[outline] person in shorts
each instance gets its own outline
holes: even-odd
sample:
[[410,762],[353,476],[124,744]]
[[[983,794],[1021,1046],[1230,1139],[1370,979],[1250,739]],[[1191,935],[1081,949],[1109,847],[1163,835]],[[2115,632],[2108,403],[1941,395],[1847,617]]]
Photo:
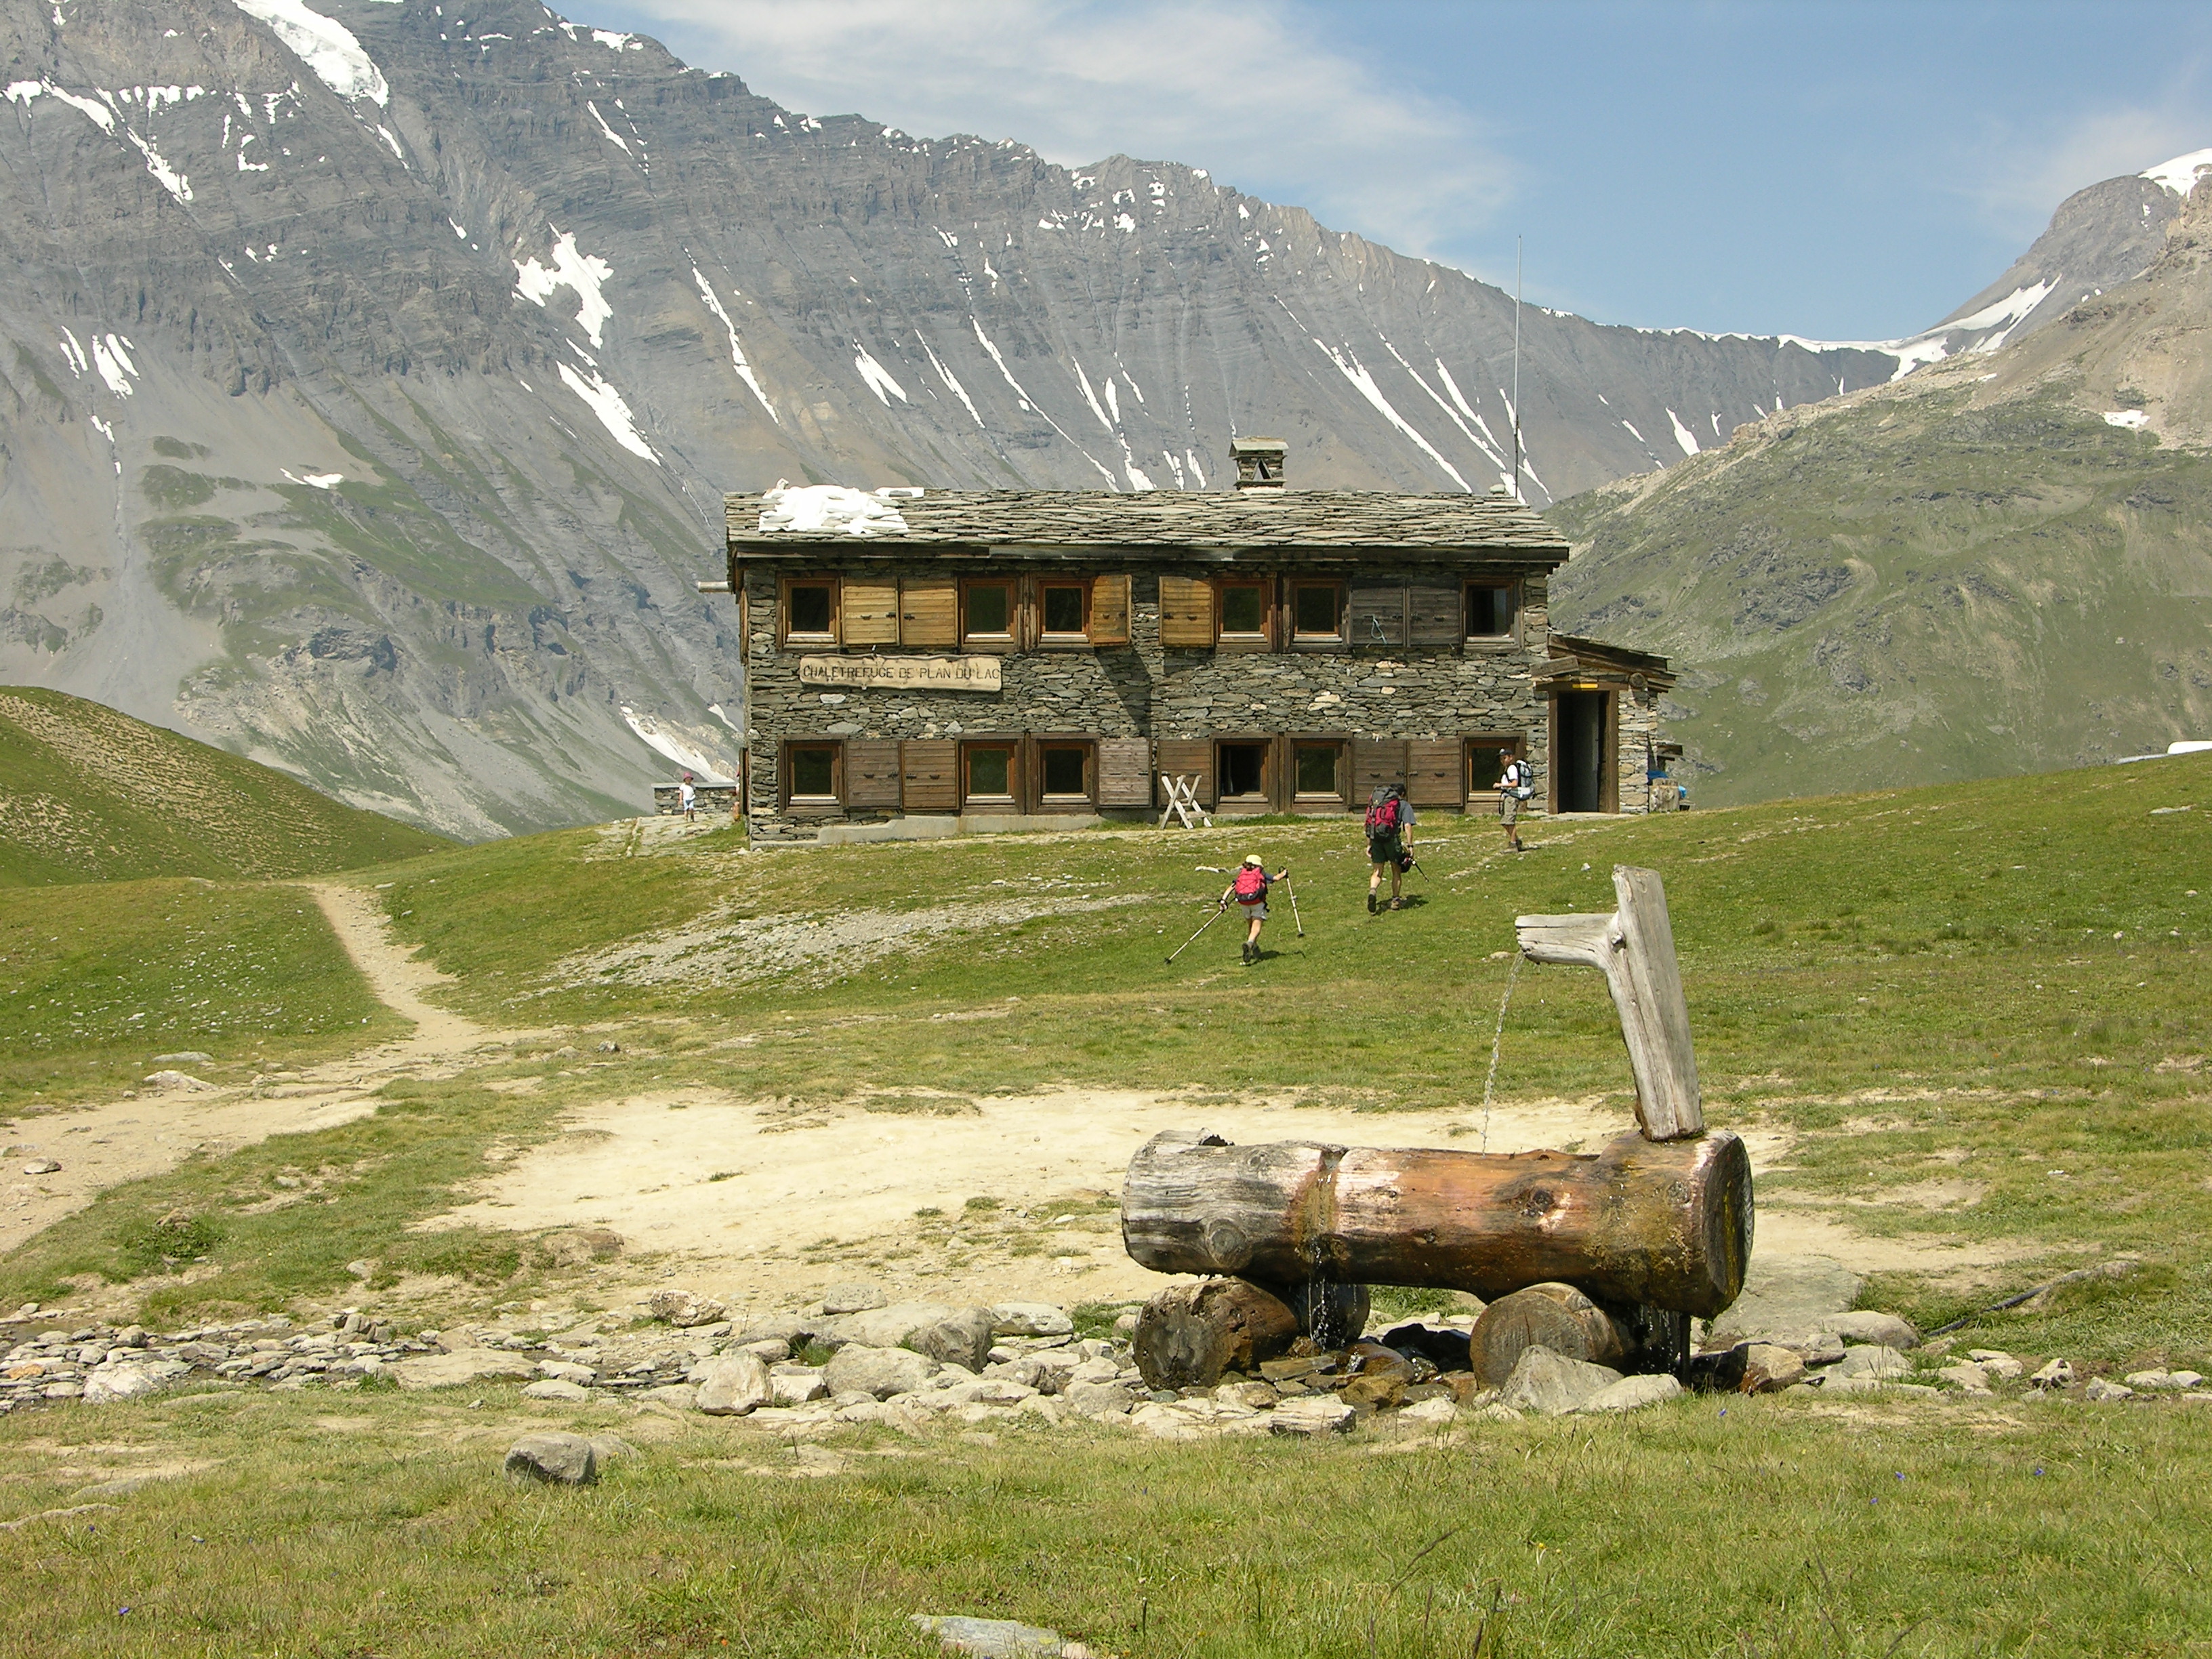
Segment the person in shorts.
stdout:
[[695,778],[691,772],[686,771],[682,775],[679,788],[680,809],[684,818],[688,821],[696,819],[696,795]]
[[1262,926],[1268,917],[1267,893],[1273,882],[1286,878],[1290,872],[1287,865],[1277,875],[1268,876],[1259,854],[1247,855],[1221,897],[1220,905],[1225,910],[1234,902],[1247,923],[1247,933],[1241,957],[1243,965],[1253,965],[1260,960],[1260,939]]
[[1393,783],[1377,788],[1371,798],[1365,822],[1370,872],[1367,908],[1371,915],[1378,911],[1380,882],[1387,869],[1392,887],[1389,908],[1395,911],[1403,908],[1401,885],[1404,874],[1413,862],[1407,849],[1407,831],[1416,824],[1415,813],[1402,784]]
[[1521,805],[1533,788],[1533,775],[1526,762],[1516,757],[1510,759],[1501,773],[1498,786],[1498,813],[1510,849],[1517,854],[1526,850],[1520,839],[1517,826]]

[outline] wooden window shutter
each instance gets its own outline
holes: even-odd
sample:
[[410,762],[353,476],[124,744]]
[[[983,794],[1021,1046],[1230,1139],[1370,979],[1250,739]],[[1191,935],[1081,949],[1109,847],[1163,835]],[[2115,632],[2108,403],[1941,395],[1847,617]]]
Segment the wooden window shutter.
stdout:
[[1352,647],[1402,646],[1406,641],[1407,588],[1404,585],[1363,582],[1355,579],[1348,590],[1346,642]]
[[1215,645],[1212,585],[1204,579],[1163,575],[1160,579],[1160,637],[1163,647],[1205,649]]
[[897,645],[900,641],[899,587],[894,577],[844,577],[841,601],[843,624],[842,642],[848,646]]
[[1415,806],[1461,807],[1465,800],[1463,741],[1455,739],[1413,739],[1408,744],[1407,782],[1410,799]]
[[949,740],[908,740],[902,744],[902,802],[905,811],[956,811],[958,803],[957,773],[958,744]]
[[846,804],[852,810],[896,811],[901,807],[902,792],[899,743],[895,740],[847,741],[844,752]]
[[1355,805],[1364,805],[1376,788],[1389,784],[1405,782],[1408,759],[1407,741],[1399,739],[1369,741],[1355,740],[1352,746]]
[[1091,643],[1097,646],[1125,645],[1130,642],[1131,579],[1127,573],[1096,575],[1091,580],[1089,635]]
[[1409,643],[1419,647],[1453,647],[1462,643],[1464,625],[1462,590],[1457,583],[1423,582],[1413,584],[1408,590]]
[[1151,773],[1152,744],[1148,738],[1100,738],[1097,744],[1097,798],[1099,807],[1145,808],[1152,804],[1153,783]]
[[957,586],[952,577],[908,579],[901,585],[899,641],[908,646],[950,647],[957,645]]
[[1195,796],[1200,805],[1210,809],[1215,805],[1214,747],[1212,738],[1185,740],[1159,740],[1155,744],[1155,772],[1176,776],[1198,775]]

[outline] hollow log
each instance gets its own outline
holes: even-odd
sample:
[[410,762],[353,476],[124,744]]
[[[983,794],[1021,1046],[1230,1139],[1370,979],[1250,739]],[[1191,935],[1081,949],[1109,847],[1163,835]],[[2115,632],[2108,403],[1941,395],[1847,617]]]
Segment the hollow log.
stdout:
[[1540,1345],[1568,1358],[1625,1370],[1638,1346],[1635,1333],[1571,1285],[1551,1282],[1532,1285],[1490,1303],[1470,1333],[1470,1367],[1486,1386],[1503,1386],[1525,1348]]
[[1326,1281],[1462,1289],[1488,1301],[1546,1280],[1571,1283],[1610,1306],[1641,1304],[1712,1319],[1740,1293],[1753,1240],[1751,1169],[1741,1139],[1724,1130],[1661,1143],[1628,1133],[1590,1155],[1542,1151],[1509,1155],[1425,1149],[1358,1149],[1301,1141],[1238,1147],[1217,1136],[1170,1129],[1153,1137],[1130,1161],[1121,1204],[1125,1248],[1139,1264],[1163,1273],[1237,1275],[1273,1285]]

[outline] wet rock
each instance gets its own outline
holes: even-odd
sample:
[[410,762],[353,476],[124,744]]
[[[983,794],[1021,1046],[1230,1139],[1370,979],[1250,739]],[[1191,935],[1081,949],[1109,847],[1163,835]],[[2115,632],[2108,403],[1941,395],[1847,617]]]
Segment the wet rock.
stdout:
[[708,1325],[726,1319],[728,1310],[723,1303],[683,1290],[665,1290],[653,1293],[647,1302],[651,1316],[681,1328]]
[[1622,1373],[1611,1368],[1569,1358],[1540,1344],[1524,1349],[1500,1391],[1499,1401],[1515,1411],[1530,1411],[1547,1416],[1565,1414],[1593,1395],[1622,1379]]
[[853,1282],[831,1285],[822,1294],[821,1304],[825,1316],[842,1316],[882,1308],[887,1305],[888,1297],[879,1286],[869,1282]]
[[853,1343],[840,1347],[824,1369],[823,1382],[833,1396],[851,1393],[861,1393],[877,1401],[895,1395],[919,1390],[927,1385],[933,1368],[932,1362],[921,1354],[903,1348],[878,1347]]
[[1919,1346],[1919,1334],[1909,1322],[1893,1314],[1868,1310],[1858,1310],[1834,1314],[1824,1323],[1848,1343],[1878,1344],[1899,1351],[1908,1351]]
[[1317,1436],[1351,1432],[1358,1414],[1352,1407],[1329,1395],[1311,1395],[1283,1401],[1268,1417],[1270,1432],[1279,1435]]
[[958,1364],[978,1373],[989,1363],[988,1356],[992,1343],[994,1316],[992,1309],[979,1306],[961,1310],[914,1333],[903,1345],[940,1363]]
[[772,1401],[774,1392],[769,1368],[758,1357],[739,1352],[707,1360],[694,1368],[687,1379],[696,1385],[696,1408],[710,1416],[742,1416]]
[[509,1449],[503,1463],[503,1472],[509,1479],[526,1482],[577,1486],[592,1483],[597,1478],[597,1455],[590,1439],[568,1433],[539,1433],[525,1436]]
[[1383,1346],[1408,1356],[1418,1355],[1427,1359],[1441,1374],[1469,1370],[1470,1367],[1470,1339],[1468,1330],[1432,1327],[1417,1322],[1393,1328],[1379,1339]]
[[993,1318],[993,1334],[996,1336],[1056,1337],[1072,1334],[1073,1327],[1068,1314],[1056,1305],[1034,1303],[1006,1303],[994,1305],[988,1310]]

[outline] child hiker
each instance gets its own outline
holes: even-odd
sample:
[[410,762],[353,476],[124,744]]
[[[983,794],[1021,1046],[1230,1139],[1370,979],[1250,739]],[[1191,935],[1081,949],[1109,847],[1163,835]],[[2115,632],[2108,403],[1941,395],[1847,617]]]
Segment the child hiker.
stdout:
[[682,774],[679,789],[680,809],[686,821],[696,819],[696,794],[694,775],[688,770]]
[[1406,847],[1406,832],[1415,824],[1415,815],[1402,785],[1395,783],[1378,787],[1372,795],[1364,821],[1371,874],[1366,907],[1370,915],[1377,912],[1379,884],[1387,867],[1391,884],[1390,909],[1402,908],[1401,885],[1404,874],[1413,863]]
[[1247,936],[1243,948],[1242,963],[1249,967],[1260,960],[1259,941],[1262,927],[1267,917],[1267,896],[1271,883],[1288,878],[1289,866],[1273,877],[1267,875],[1259,854],[1247,855],[1221,897],[1220,903],[1224,910],[1234,901],[1248,924]]

